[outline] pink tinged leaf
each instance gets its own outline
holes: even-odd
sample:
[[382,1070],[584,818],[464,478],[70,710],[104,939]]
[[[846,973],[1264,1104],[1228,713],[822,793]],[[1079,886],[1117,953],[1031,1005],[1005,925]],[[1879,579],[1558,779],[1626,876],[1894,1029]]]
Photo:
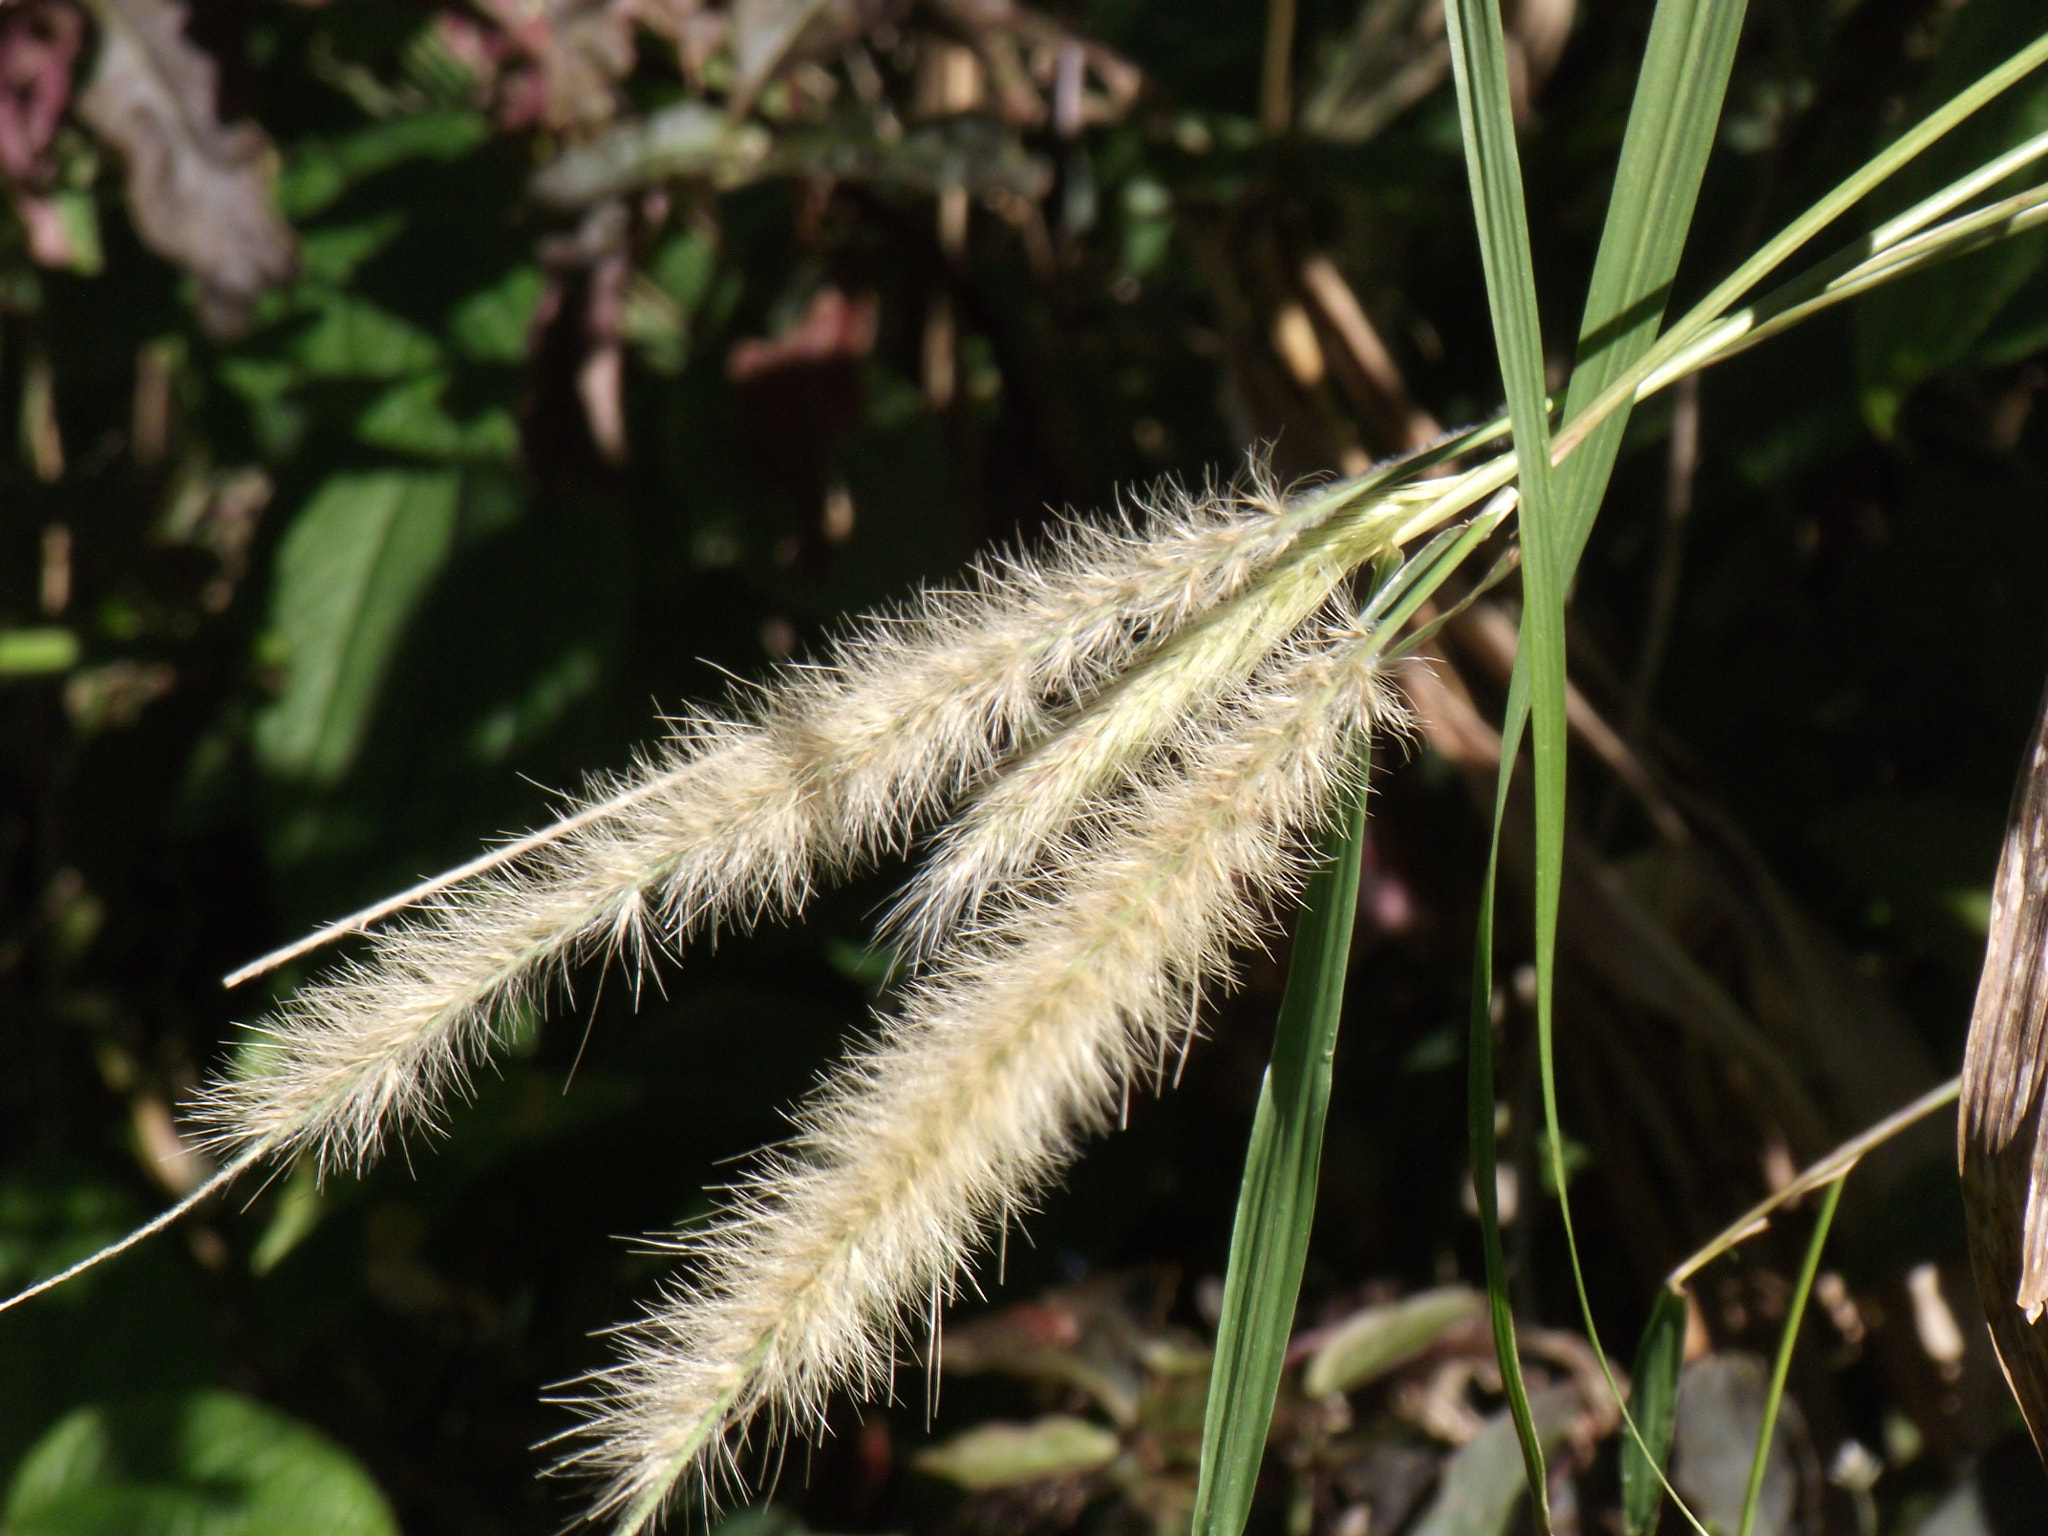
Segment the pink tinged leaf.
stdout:
[[82,40],[83,20],[74,8],[57,0],[33,0],[29,3],[0,10],[0,173],[21,184],[45,183],[54,170],[46,155],[70,95],[72,66]]
[[870,296],[851,298],[829,284],[818,291],[800,321],[775,339],[746,338],[736,343],[728,357],[727,374],[735,383],[743,383],[780,369],[820,364],[839,359],[855,359],[865,356],[874,346],[878,315],[876,301]]
[[38,264],[48,268],[69,268],[76,264],[77,256],[70,227],[60,206],[54,200],[21,193],[14,198],[14,208],[27,233],[30,257]]

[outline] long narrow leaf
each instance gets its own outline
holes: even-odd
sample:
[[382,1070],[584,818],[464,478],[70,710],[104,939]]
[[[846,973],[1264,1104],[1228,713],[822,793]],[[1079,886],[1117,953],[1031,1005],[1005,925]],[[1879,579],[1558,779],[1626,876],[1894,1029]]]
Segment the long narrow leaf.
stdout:
[[[1650,349],[1659,330],[1712,147],[1746,7],[1745,0],[1661,0],[1652,22],[1580,330],[1579,353],[1566,400],[1567,418],[1598,397]],[[1629,417],[1628,405],[1619,405],[1579,445],[1558,471],[1556,505],[1561,549],[1555,585],[1527,595],[1523,623],[1530,642],[1518,651],[1517,666],[1537,668],[1535,693],[1564,687],[1563,599],[1596,518]],[[1562,1159],[1565,1141],[1558,1119],[1552,1042],[1555,920],[1562,863],[1565,764],[1559,747],[1555,776],[1544,776],[1540,722],[1537,777],[1537,1013],[1547,1146],[1583,1321],[1598,1351],[1598,1337],[1585,1292]],[[1639,1475],[1661,1489],[1663,1457],[1623,1407],[1629,1424],[1624,1449]],[[1506,738],[1518,748],[1522,727],[1512,688]]]
[[[1541,351],[1497,9],[1455,0],[1447,8],[1467,152],[1510,414],[1523,471],[1524,635],[1509,696],[1492,852],[1483,893],[1474,985],[1469,1115],[1497,1347],[1522,1442],[1533,1497],[1543,1514],[1543,1464],[1514,1353],[1493,1190],[1494,1168],[1490,1003],[1492,922],[1501,820],[1530,706],[1536,705],[1536,945],[1539,1044],[1554,1185],[1565,1192],[1551,1052],[1551,977],[1562,861],[1564,788],[1564,594],[1607,482],[1626,422],[1626,405],[1618,405],[1550,485],[1547,418],[1540,411]],[[1568,411],[1596,397],[1648,349],[1657,332],[1712,142],[1743,13],[1742,0],[1662,0],[1654,18],[1585,312]]]
[[1471,993],[1468,1084],[1468,1132],[1471,1149],[1473,1188],[1481,1229],[1489,1314],[1504,1387],[1522,1451],[1525,1471],[1540,1531],[1548,1531],[1547,1481],[1543,1450],[1521,1369],[1501,1235],[1498,1200],[1494,1062],[1491,1033],[1492,937],[1501,823],[1511,759],[1504,761],[1496,808],[1492,846],[1481,891]]
[[[1521,474],[1520,522],[1525,605],[1538,612],[1561,607],[1542,344],[1527,219],[1514,129],[1503,27],[1495,0],[1447,0],[1445,11],[1465,151],[1496,345]],[[1496,1198],[1490,1015],[1492,903],[1499,828],[1515,757],[1504,753],[1496,805],[1494,850],[1482,899],[1480,952],[1475,961],[1468,1111],[1495,1345],[1523,1456],[1538,1532],[1550,1531],[1544,1454],[1520,1368],[1501,1246]],[[1519,683],[1535,680],[1539,793],[1562,772],[1564,735],[1563,667],[1545,667],[1537,657],[1533,672],[1517,677]],[[1539,826],[1538,869],[1545,856]],[[1529,688],[1512,690],[1526,702]],[[1539,889],[1539,931],[1544,922]],[[1561,867],[1561,839],[1554,860]]]
[[1203,1430],[1202,1451],[1192,1526],[1193,1536],[1240,1536],[1249,1512],[1295,1312],[1312,1221],[1333,1062],[1356,910],[1365,825],[1365,765],[1361,762],[1351,799],[1324,842],[1322,865],[1310,882],[1296,927],[1294,951],[1268,1069],[1258,1102],[1235,1219]]

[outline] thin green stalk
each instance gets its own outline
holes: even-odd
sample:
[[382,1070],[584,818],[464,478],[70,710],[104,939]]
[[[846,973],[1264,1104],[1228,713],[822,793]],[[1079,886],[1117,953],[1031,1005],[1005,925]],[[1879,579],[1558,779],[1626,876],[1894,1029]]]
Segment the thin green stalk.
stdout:
[[1708,332],[1720,344],[1699,366],[1726,360],[1819,311],[1916,270],[1975,251],[2033,229],[2048,219],[2048,185],[2037,186],[1853,261],[1829,261],[1794,280]]
[[1796,1340],[1847,1173],[1828,1185],[1790,1302],[1765,1400],[1763,1415],[1742,1509],[1738,1536],[1751,1536]]
[[[1490,1002],[1492,925],[1501,825],[1525,723],[1533,711],[1535,731],[1535,943],[1538,1047],[1550,1157],[1582,1312],[1604,1372],[1607,1365],[1594,1331],[1570,1214],[1555,1085],[1553,1031],[1555,940],[1562,873],[1565,778],[1564,596],[1604,494],[1635,392],[1617,384],[1653,345],[1711,147],[1743,18],[1743,0],[1660,0],[1630,116],[1580,333],[1578,364],[1565,406],[1567,416],[1590,397],[1615,397],[1576,439],[1586,449],[1559,471],[1556,493],[1524,498],[1524,639],[1512,674],[1474,974],[1470,1105],[1476,1187],[1494,1179]],[[1513,155],[1512,136],[1504,132],[1503,93],[1496,85],[1491,115],[1466,111],[1467,156],[1482,224],[1482,246],[1518,453],[1525,459],[1565,457],[1547,444],[1547,424],[1515,397],[1515,349],[1525,371],[1540,354],[1519,184],[1505,177],[1483,187],[1484,146],[1475,153],[1475,137],[1490,130],[1496,154]],[[1480,1194],[1489,1288],[1504,1379],[1517,1379],[1493,1191]],[[1519,266],[1492,261],[1486,238],[1488,190],[1496,204],[1509,203],[1521,240]],[[1516,1415],[1540,1528],[1547,1526],[1539,1444],[1521,1414]],[[1666,1488],[1661,1455],[1645,1441],[1607,1371],[1640,1465]],[[1487,43],[1499,32],[1498,15],[1489,9]],[[1452,29],[1454,64],[1461,58],[1457,32]]]

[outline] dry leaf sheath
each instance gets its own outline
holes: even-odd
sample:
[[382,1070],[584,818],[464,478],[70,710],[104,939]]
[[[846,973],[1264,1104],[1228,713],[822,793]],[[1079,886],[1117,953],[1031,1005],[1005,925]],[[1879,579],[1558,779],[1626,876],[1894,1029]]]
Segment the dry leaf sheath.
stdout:
[[[1173,497],[1107,528],[1070,525],[1040,555],[1006,557],[853,632],[815,665],[791,668],[727,714],[691,714],[631,778],[596,787],[604,814],[580,816],[522,857],[438,893],[258,1025],[236,1072],[206,1086],[196,1108],[218,1151],[238,1159],[308,1156],[324,1168],[366,1166],[405,1130],[431,1125],[521,1009],[541,1005],[578,962],[621,955],[633,964],[706,930],[796,912],[812,889],[944,825],[933,858],[895,913],[916,970],[873,1042],[838,1069],[798,1116],[793,1139],[759,1159],[708,1226],[675,1240],[684,1276],[625,1336],[622,1361],[578,1392],[586,1423],[563,1462],[604,1478],[597,1511],[634,1530],[694,1479],[718,1479],[759,1424],[771,1435],[815,1427],[831,1390],[885,1387],[908,1321],[935,1323],[938,1307],[989,1235],[1034,1200],[1133,1085],[1165,1081],[1186,1044],[1204,989],[1228,981],[1232,953],[1259,934],[1369,730],[1392,721],[1377,666],[1398,621],[1353,617],[1341,599],[1352,571],[1377,561],[1382,607],[1404,572],[1447,570],[1441,540],[1403,568],[1393,548],[1473,503],[1449,482],[1383,479],[1280,498],[1263,488]],[[1498,497],[1457,546],[1463,556],[1509,509]]]
[[2048,1142],[2043,1082],[2048,1064],[2048,804],[2048,697],[2044,701],[2016,786],[1995,883],[1986,957],[1968,1035],[1958,1122],[1960,1163],[1972,1264],[1998,1356],[2038,1447],[2048,1457],[2048,1326],[2041,1317],[2048,1300]]

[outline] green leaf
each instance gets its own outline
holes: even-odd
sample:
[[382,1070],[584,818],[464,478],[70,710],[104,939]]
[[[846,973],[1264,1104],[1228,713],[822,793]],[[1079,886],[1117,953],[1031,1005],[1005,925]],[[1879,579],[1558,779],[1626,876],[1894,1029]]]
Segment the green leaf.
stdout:
[[1448,0],[1446,14],[1462,133],[1497,353],[1520,466],[1525,583],[1531,580],[1535,563],[1547,561],[1552,474],[1548,454],[1548,403],[1544,388],[1544,358],[1524,196],[1514,130],[1506,45],[1498,5],[1492,0]]
[[0,629],[0,677],[47,674],[67,671],[77,663],[80,653],[79,641],[70,630],[62,628]]
[[1356,906],[1365,824],[1365,767],[1359,763],[1357,787],[1323,844],[1321,865],[1305,893],[1270,1063],[1261,1089],[1236,1213],[1203,1431],[1200,1467],[1192,1525],[1193,1536],[1238,1536],[1248,1516],[1295,1312],[1310,1232]]
[[471,110],[435,110],[379,122],[339,137],[305,142],[291,148],[276,187],[279,207],[288,217],[299,220],[321,211],[363,178],[411,159],[457,160],[491,137],[490,120]]
[[971,1491],[979,1492],[1042,1480],[1091,1473],[1109,1465],[1122,1450],[1117,1433],[1100,1425],[1067,1415],[1051,1415],[1025,1424],[987,1422],[917,1454],[912,1464],[919,1470],[945,1479]]
[[1363,1310],[1337,1325],[1309,1357],[1302,1372],[1302,1392],[1313,1399],[1353,1391],[1413,1360],[1434,1346],[1447,1332],[1475,1318],[1482,1309],[1482,1298],[1462,1285],[1432,1290]]
[[251,1272],[258,1276],[268,1275],[319,1225],[326,1212],[326,1202],[319,1185],[318,1170],[313,1162],[302,1159],[294,1164],[289,1175],[281,1185],[271,1220],[251,1252],[249,1262]]
[[681,372],[688,360],[689,314],[661,287],[644,274],[634,273],[627,284],[619,326],[620,337],[633,346],[643,363],[655,372],[672,376]]
[[310,1427],[258,1402],[223,1390],[84,1407],[66,1416],[29,1451],[13,1480],[4,1510],[7,1536],[399,1536],[397,1520],[375,1483],[346,1451]]
[[1858,362],[1864,420],[1875,435],[1889,439],[1908,396],[1923,381],[1965,359],[2006,305],[2041,268],[2048,255],[2048,236],[2037,232],[1972,254],[1951,270],[1892,285],[1864,305],[1858,317]]
[[524,694],[485,714],[469,734],[469,747],[477,761],[494,764],[502,762],[518,747],[530,743],[555,724],[574,703],[599,687],[603,668],[597,652],[587,644],[575,644],[532,679]]
[[[1547,1529],[1547,1482],[1542,1453],[1519,1360],[1498,1209],[1496,1102],[1492,1032],[1492,945],[1500,840],[1514,755],[1504,752],[1499,778],[1491,846],[1480,893],[1471,996],[1468,1048],[1468,1124],[1474,1193],[1480,1221],[1489,1313],[1511,1421],[1517,1431],[1527,1485],[1539,1495],[1539,1529]],[[1519,657],[1509,696],[1509,720],[1518,727],[1526,716],[1526,681]]]
[[533,316],[545,289],[545,278],[537,267],[521,266],[513,269],[494,285],[471,295],[458,304],[449,317],[448,332],[456,347],[468,358],[481,362],[519,363],[526,357]]
[[30,1282],[61,1271],[115,1239],[134,1225],[133,1205],[120,1191],[77,1177],[50,1174],[39,1178],[15,1171],[0,1179],[0,1290],[10,1293]]
[[[1445,9],[1464,146],[1496,345],[1520,471],[1524,641],[1508,703],[1511,723],[1534,702],[1538,801],[1536,930],[1539,977],[1545,973],[1545,936],[1555,930],[1562,818],[1543,814],[1548,798],[1562,808],[1564,703],[1561,617],[1564,586],[1558,554],[1542,344],[1500,12],[1492,0],[1447,0]],[[1490,1012],[1493,887],[1501,819],[1519,745],[1518,732],[1503,752],[1496,806],[1494,842],[1481,909],[1480,954],[1475,971],[1468,1112],[1495,1343],[1539,1533],[1550,1529],[1544,1453],[1520,1367],[1500,1239],[1494,1174],[1495,1162]]]
[[289,351],[308,375],[316,377],[389,379],[408,376],[432,367],[440,358],[440,348],[431,336],[409,322],[356,295],[336,295],[323,304],[312,324],[293,338]]
[[5,1503],[7,1536],[302,1536],[397,1536],[397,1520],[378,1488],[347,1451],[292,1417],[234,1393],[206,1392],[83,1407],[60,1420],[23,1459]]
[[1620,1454],[1625,1527],[1629,1536],[1648,1536],[1654,1529],[1664,1493],[1662,1472],[1668,1462],[1675,1425],[1679,1378],[1682,1368],[1689,1307],[1683,1293],[1661,1286],[1636,1354],[1629,1409],[1641,1438],[1624,1436]]
[[316,286],[339,287],[349,282],[361,265],[382,251],[405,228],[406,216],[402,210],[390,209],[370,219],[306,232],[300,236],[300,282]]
[[387,471],[332,476],[319,488],[283,538],[278,555],[271,638],[284,668],[283,693],[256,720],[255,741],[259,762],[277,776],[321,782],[337,781],[353,760],[406,623],[447,558],[455,528],[459,477],[451,471]]
[[716,271],[717,249],[714,240],[704,231],[692,228],[669,238],[654,253],[647,266],[648,274],[655,284],[687,313],[694,313],[708,293]]
[[441,402],[450,382],[448,374],[439,372],[396,384],[374,401],[357,420],[356,437],[367,444],[435,460],[511,460],[518,451],[518,429],[509,412],[499,408],[486,409],[469,422],[457,421]]
[[[1889,436],[1899,409],[1916,384],[1964,359],[2010,299],[2041,269],[2048,252],[2048,238],[2038,236],[2005,242],[1967,258],[1961,267],[1938,277],[1918,277],[1866,299],[1856,314],[1858,381],[1865,420],[1879,436]],[[1917,198],[2048,128],[2048,82],[2036,82],[2010,93],[1971,120],[1899,178],[1902,189]],[[1942,49],[1933,74],[1911,101],[1910,116],[1917,117],[2028,39],[2039,20],[2022,8],[1966,7]]]
[[2048,346],[2048,274],[2038,273],[1988,322],[1975,348],[1970,362],[1987,367],[2005,367],[2024,360]]
[[[1647,352],[1658,333],[1712,146],[1747,0],[1662,0],[1654,14],[1579,333],[1577,356],[1564,407],[1567,420]],[[1558,512],[1563,521],[1567,581],[1590,531],[1630,414],[1625,405],[1608,417],[1558,469]]]
[[[1584,408],[1569,410],[1565,429],[1558,435],[1561,452],[1589,436],[1609,412],[1625,405],[1645,382],[1712,340],[1711,334],[1738,301],[1795,253],[1912,160],[2048,60],[2048,32],[1950,98],[1801,213],[1703,298]],[[1906,225],[1919,230],[1954,205],[1938,198],[1916,212],[1917,217],[1890,221],[1857,245],[1865,252],[1903,237]],[[1823,263],[1821,272],[1833,271],[1838,263]],[[1963,187],[1974,188],[1974,178],[1963,178]],[[1853,264],[1855,250],[1844,256]]]

